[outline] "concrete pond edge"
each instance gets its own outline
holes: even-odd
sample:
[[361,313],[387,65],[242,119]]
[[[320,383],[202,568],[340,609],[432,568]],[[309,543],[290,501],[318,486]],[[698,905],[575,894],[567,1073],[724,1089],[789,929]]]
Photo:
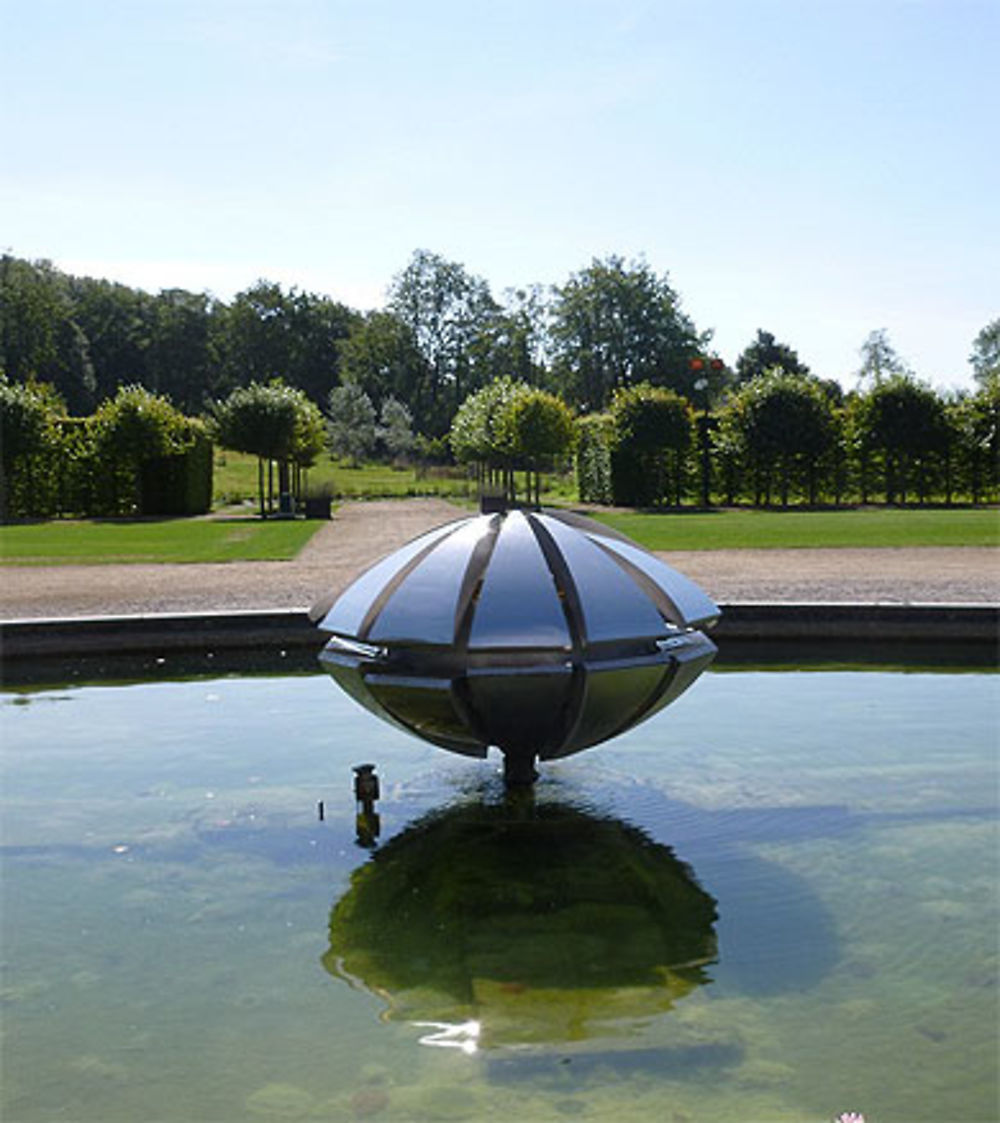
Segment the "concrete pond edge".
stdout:
[[[172,668],[180,673],[199,673],[312,668],[325,639],[309,618],[306,608],[292,609],[20,619],[0,621],[0,679],[6,684],[58,679],[62,668],[90,663],[97,677],[123,672],[131,659],[139,670]],[[930,663],[996,667],[1000,656],[1000,604],[811,603],[762,602],[724,604],[720,621],[710,634],[720,649],[719,662],[792,661]]]

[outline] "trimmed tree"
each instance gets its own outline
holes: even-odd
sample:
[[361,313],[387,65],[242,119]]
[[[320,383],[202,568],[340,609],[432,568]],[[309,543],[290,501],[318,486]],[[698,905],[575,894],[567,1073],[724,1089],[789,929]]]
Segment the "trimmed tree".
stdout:
[[449,442],[457,462],[474,464],[479,488],[501,486],[508,499],[513,500],[513,449],[510,444],[513,434],[503,426],[505,413],[515,398],[530,388],[525,384],[502,376],[466,398],[457,410],[449,432]]
[[836,442],[836,427],[833,408],[819,383],[812,378],[792,375],[779,368],[748,382],[732,395],[722,413],[716,441],[717,453],[723,462],[723,475],[731,477],[734,469],[749,483],[755,505],[770,505],[776,491],[782,506],[788,506],[792,490],[799,491],[811,505],[818,501],[824,471]]
[[196,441],[189,422],[164,396],[154,394],[138,384],[120,387],[114,398],[103,401],[92,418],[96,455],[104,470],[99,492],[106,501],[110,514],[144,514],[142,487],[143,465],[154,460],[183,455]]
[[612,504],[610,448],[613,430],[613,421],[610,413],[595,413],[576,418],[576,469],[579,498],[582,502]]
[[301,391],[287,386],[278,378],[265,384],[255,383],[235,389],[226,400],[213,406],[211,424],[218,443],[227,448],[254,455],[258,458],[258,489],[261,518],[274,512],[274,466],[278,467],[279,511],[284,514],[291,513],[293,501],[302,500],[304,487],[304,471],[313,464],[325,445],[326,431],[323,417],[317,406]]
[[610,468],[612,498],[615,504],[631,506],[656,506],[664,503],[681,504],[685,490],[689,455],[692,448],[695,424],[693,409],[687,400],[672,391],[643,383],[637,386],[617,391],[613,398],[610,411],[611,421]]
[[548,393],[504,377],[494,381],[467,398],[456,413],[449,436],[454,456],[461,462],[476,464],[479,487],[500,486],[508,502],[516,502],[515,469],[524,469],[528,475],[527,485],[529,502],[533,492],[536,504],[540,495],[540,472],[570,454],[574,438],[573,414],[561,400]]
[[502,423],[515,464],[526,472],[528,497],[531,501],[533,479],[535,507],[540,505],[541,475],[542,470],[550,470],[570,455],[575,438],[573,413],[562,400],[547,392],[537,389],[529,389],[516,395],[507,408]]
[[0,520],[39,514],[45,509],[45,497],[38,491],[44,491],[54,442],[51,403],[33,384],[11,383],[0,372]]
[[872,469],[881,476],[886,502],[906,504],[908,496],[915,487],[918,493],[919,502],[923,503],[941,479],[946,455],[951,441],[951,432],[943,402],[930,387],[908,376],[897,374],[875,385],[868,393],[859,396],[852,402],[852,418],[857,448],[865,477]]

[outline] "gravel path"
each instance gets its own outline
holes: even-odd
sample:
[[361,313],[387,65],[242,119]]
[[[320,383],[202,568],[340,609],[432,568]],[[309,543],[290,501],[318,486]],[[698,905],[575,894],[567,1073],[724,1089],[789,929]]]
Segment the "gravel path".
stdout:
[[[293,561],[189,564],[3,567],[0,583],[0,619],[180,612],[301,608],[344,586],[371,562],[423,531],[467,513],[443,500],[415,499],[344,504]],[[720,603],[763,601],[1000,603],[1000,552],[992,548],[934,548],[904,549],[814,549],[664,552],[660,556],[700,584]]]

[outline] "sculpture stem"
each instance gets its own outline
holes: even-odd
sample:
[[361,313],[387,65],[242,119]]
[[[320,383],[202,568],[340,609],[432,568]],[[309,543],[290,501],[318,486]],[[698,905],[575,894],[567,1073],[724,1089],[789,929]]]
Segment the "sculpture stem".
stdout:
[[526,786],[533,785],[539,776],[534,766],[535,756],[532,752],[514,754],[504,751],[504,780],[507,787]]

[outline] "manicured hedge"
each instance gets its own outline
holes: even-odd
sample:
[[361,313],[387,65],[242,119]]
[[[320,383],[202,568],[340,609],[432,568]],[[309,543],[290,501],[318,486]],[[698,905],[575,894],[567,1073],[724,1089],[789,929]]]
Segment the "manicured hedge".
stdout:
[[576,461],[579,496],[582,502],[608,504],[612,503],[611,472],[611,451],[612,419],[608,413],[586,415],[577,419],[577,448]]
[[180,516],[204,513],[211,509],[213,484],[213,445],[205,433],[200,430],[195,433],[193,444],[187,451],[178,455],[158,458],[144,462],[140,474],[141,509],[143,514]]
[[4,520],[66,516],[89,517],[198,514],[211,509],[213,448],[202,421],[184,417],[165,400],[137,387],[123,387],[118,397],[103,404],[99,413],[83,418],[66,417],[61,411],[61,403],[43,388],[0,380],[0,403],[5,437],[10,436],[3,460],[2,515]]

